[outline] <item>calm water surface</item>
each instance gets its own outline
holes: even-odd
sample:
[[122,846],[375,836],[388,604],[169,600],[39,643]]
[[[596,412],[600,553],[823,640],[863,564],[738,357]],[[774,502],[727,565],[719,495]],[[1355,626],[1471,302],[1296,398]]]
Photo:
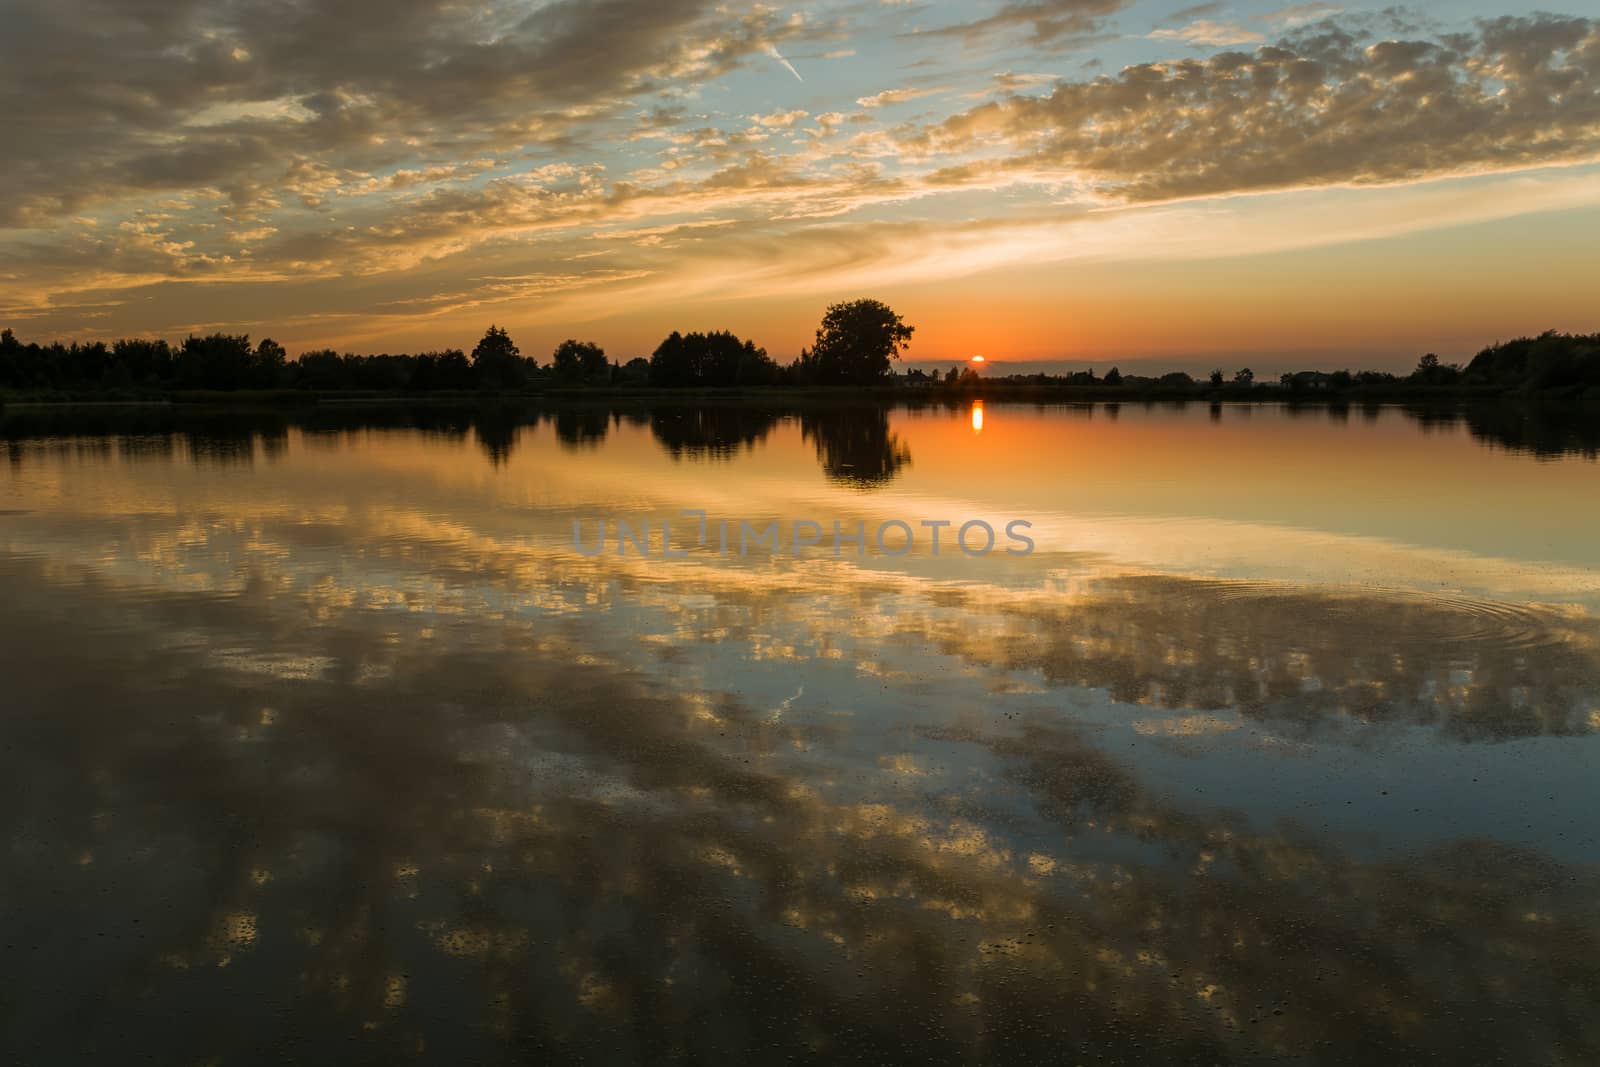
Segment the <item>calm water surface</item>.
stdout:
[[[11,409],[0,419],[0,1053],[8,1063],[829,1061],[1596,1063],[1600,1058],[1600,472],[1589,431],[1495,412],[1468,415],[1234,407],[1041,408],[991,405],[915,410],[587,407],[544,412],[330,409],[297,415]],[[571,525],[670,518],[685,508],[736,521],[1031,520],[1034,555],[784,553],[581,556]]]

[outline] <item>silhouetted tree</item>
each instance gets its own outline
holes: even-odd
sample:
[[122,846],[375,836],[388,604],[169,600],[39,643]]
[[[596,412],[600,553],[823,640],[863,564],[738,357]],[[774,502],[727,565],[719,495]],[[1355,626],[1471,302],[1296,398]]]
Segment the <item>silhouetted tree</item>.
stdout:
[[1106,385],[1113,386],[1119,386],[1122,382],[1122,377],[1118,368],[1114,367],[1108,371],[1103,380]]
[[250,369],[250,384],[259,388],[272,388],[282,383],[287,360],[287,354],[283,346],[269,338],[264,338],[256,346]]
[[914,330],[886,305],[876,300],[862,299],[829,306],[817,331],[814,346],[808,351],[803,350],[800,359],[800,373],[805,380],[819,384],[870,384],[882,381],[891,373],[891,362],[909,342]]
[[493,389],[515,389],[523,387],[526,383],[524,364],[520,351],[504,329],[491,325],[472,353],[472,365],[475,376],[480,386]]
[[1574,335],[1548,331],[1535,338],[1521,338],[1487,347],[1474,358],[1464,372],[1465,380],[1472,384],[1487,384],[1535,389],[1561,388],[1582,385],[1592,389],[1600,387],[1600,334]]
[[112,345],[112,358],[117,364],[126,369],[127,377],[133,384],[154,384],[170,382],[174,373],[174,357],[171,349],[166,340],[120,339]]
[[293,378],[298,387],[310,390],[335,390],[349,387],[344,360],[335,350],[323,349],[302,353],[295,363]]
[[1254,372],[1249,368],[1243,368],[1236,372],[1233,381],[1235,385],[1248,387],[1252,385],[1254,380]]
[[1224,381],[1224,374],[1222,370],[1218,369],[1214,369],[1210,374],[1209,379],[1211,386],[1215,388],[1223,386]]
[[1420,358],[1417,366],[1409,378],[1411,382],[1429,385],[1452,385],[1460,381],[1462,374],[1461,368],[1457,364],[1444,365],[1436,354],[1429,353]]
[[255,360],[248,336],[217,333],[203,337],[188,336],[175,357],[177,384],[182,387],[222,390],[231,390],[253,384],[251,373]]
[[565,382],[584,382],[595,383],[608,381],[610,376],[610,365],[606,359],[603,348],[592,342],[585,342],[569,339],[558,345],[552,356],[552,365],[558,377]]
[[748,386],[773,384],[778,379],[778,368],[764,350],[725,331],[707,334],[695,333],[682,335],[675,331],[658,346],[650,360],[650,383],[662,386]]
[[437,390],[465,390],[472,386],[472,366],[464,353],[456,348],[439,352],[425,352],[411,359],[406,388],[414,391],[425,392]]
[[7,328],[0,332],[0,386],[12,388],[24,387],[33,384],[30,380],[31,374],[36,368],[32,366],[36,361],[29,359],[27,355],[29,349],[37,346],[23,346],[16,338],[12,330]]

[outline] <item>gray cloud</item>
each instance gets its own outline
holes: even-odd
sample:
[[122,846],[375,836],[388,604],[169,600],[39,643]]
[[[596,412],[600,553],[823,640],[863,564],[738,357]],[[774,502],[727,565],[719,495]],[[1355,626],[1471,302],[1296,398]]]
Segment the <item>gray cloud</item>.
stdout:
[[83,210],[102,200],[161,190],[217,188],[242,211],[279,191],[300,194],[294,175],[313,162],[327,174],[454,159],[505,143],[556,149],[579,131],[621,113],[630,99],[719,76],[797,29],[763,8],[734,14],[706,0],[557,0],[519,18],[495,22],[496,7],[453,0],[351,0],[283,3],[164,0],[17,0],[0,13],[0,102],[9,163],[0,175],[0,226],[31,225]]
[[992,14],[974,21],[930,31],[935,34],[960,34],[966,36],[979,36],[993,32],[1023,31],[1030,42],[1043,46],[1056,46],[1091,35],[1099,29],[1103,19],[1127,6],[1130,0],[1007,0]]
[[1191,20],[1217,14],[1225,8],[1226,4],[1212,0],[1212,2],[1202,3],[1181,9],[1173,13],[1163,20],[1163,24],[1181,24]]

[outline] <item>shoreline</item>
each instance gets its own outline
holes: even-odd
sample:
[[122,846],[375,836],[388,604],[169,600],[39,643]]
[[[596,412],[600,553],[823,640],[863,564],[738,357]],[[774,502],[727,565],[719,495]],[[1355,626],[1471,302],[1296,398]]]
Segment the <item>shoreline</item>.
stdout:
[[1427,402],[1547,405],[1600,411],[1600,392],[1575,388],[1532,391],[1491,386],[1375,386],[1333,390],[1298,390],[1277,385],[1191,389],[1167,387],[1061,386],[998,382],[950,388],[868,386],[667,388],[626,386],[569,387],[511,392],[457,391],[422,392],[337,390],[190,390],[108,395],[104,393],[0,393],[0,408],[75,407],[323,407],[380,405],[517,406],[547,403],[773,403],[885,406],[958,406],[975,401],[1032,404],[1093,404],[1154,403],[1203,404],[1284,404],[1314,407],[1338,407]]

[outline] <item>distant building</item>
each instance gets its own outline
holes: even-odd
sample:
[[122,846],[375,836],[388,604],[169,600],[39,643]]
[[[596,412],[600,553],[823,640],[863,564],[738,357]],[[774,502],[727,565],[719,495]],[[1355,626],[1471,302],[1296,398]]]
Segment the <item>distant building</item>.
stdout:
[[1301,371],[1292,375],[1289,384],[1295,389],[1321,390],[1331,388],[1333,384],[1333,376],[1324,372],[1312,371]]

